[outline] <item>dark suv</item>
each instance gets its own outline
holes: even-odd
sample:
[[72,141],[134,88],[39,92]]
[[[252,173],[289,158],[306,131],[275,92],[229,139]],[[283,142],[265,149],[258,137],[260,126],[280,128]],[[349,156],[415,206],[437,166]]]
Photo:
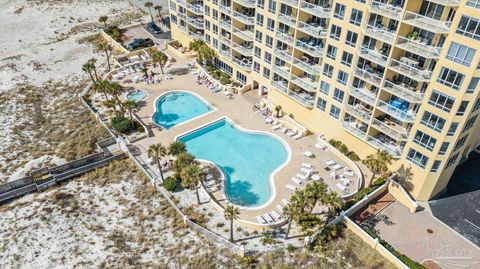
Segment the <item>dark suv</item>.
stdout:
[[162,32],[161,28],[157,26],[154,22],[149,22],[151,23],[148,23],[146,27],[147,31],[148,31],[153,34],[158,34],[162,33]]
[[154,44],[153,40],[149,39],[150,38],[145,39],[141,38],[137,38],[127,45],[127,47],[129,50],[133,50],[139,48],[143,48],[153,46]]

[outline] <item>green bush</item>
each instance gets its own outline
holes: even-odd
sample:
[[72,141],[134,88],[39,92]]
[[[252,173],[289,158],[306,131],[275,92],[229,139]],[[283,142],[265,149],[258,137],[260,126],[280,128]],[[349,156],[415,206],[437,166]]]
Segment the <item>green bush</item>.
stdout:
[[346,155],[349,151],[347,146],[345,144],[341,143],[340,147],[339,145],[339,150],[342,154]]
[[221,76],[219,80],[222,85],[226,85],[230,83],[230,79],[227,77],[228,78],[222,77]]
[[348,153],[347,157],[353,161],[360,161],[360,158],[359,157],[355,152],[351,151],[352,152]]
[[132,128],[132,124],[130,120],[131,119],[126,118],[122,116],[120,116],[112,118],[111,123],[112,128],[117,132],[120,133],[125,134],[130,132]]
[[177,178],[173,177],[167,177],[163,182],[162,184],[165,189],[169,191],[175,191],[178,186],[179,182]]

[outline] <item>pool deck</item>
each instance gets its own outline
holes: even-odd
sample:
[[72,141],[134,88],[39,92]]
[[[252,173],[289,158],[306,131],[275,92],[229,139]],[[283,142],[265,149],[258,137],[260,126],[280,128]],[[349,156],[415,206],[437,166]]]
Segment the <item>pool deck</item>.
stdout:
[[[313,164],[320,177],[335,191],[340,192],[336,184],[340,181],[329,179],[330,172],[325,170],[327,160],[332,159],[345,166],[341,158],[331,151],[325,151],[315,148],[316,136],[312,135],[295,140],[277,131],[272,131],[270,124],[264,124],[264,118],[257,112],[252,111],[253,104],[240,95],[234,95],[231,99],[226,97],[222,92],[213,93],[203,85],[198,85],[194,80],[192,72],[182,75],[174,75],[172,80],[163,81],[159,84],[149,85],[138,83],[122,84],[126,86],[130,86],[149,92],[144,105],[137,113],[147,125],[151,123],[151,117],[154,112],[155,100],[165,92],[173,90],[183,90],[196,93],[217,109],[198,118],[167,129],[153,128],[154,136],[143,139],[134,143],[141,151],[141,158],[147,160],[147,150],[150,145],[156,143],[169,144],[179,135],[190,131],[210,122],[226,116],[242,128],[257,131],[272,133],[283,139],[289,145],[292,155],[291,159],[275,176],[273,180],[276,195],[271,202],[258,209],[241,210],[240,218],[245,221],[257,223],[256,216],[271,212],[280,204],[282,199],[288,199],[293,191],[284,187],[288,184],[295,185],[290,179],[300,172],[301,164],[305,162]],[[167,69],[185,67],[190,60],[182,59],[177,59],[173,66]],[[223,194],[218,191],[212,194],[222,206],[226,203]],[[353,180],[353,184],[349,186],[350,191],[357,190],[359,181]],[[301,154],[305,151],[310,151],[314,153],[314,157],[308,158]],[[157,67],[154,72],[160,73]]]

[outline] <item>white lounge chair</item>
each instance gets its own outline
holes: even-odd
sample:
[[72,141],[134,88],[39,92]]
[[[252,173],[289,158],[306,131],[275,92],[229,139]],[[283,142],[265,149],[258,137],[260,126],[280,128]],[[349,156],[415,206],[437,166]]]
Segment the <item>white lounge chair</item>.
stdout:
[[300,139],[303,135],[301,132],[300,132],[295,135],[291,137],[296,140]]
[[326,163],[328,166],[336,164],[336,161],[330,159],[326,161]]
[[271,212],[270,213],[270,214],[275,220],[279,221],[283,220],[283,216],[282,216],[277,212],[274,210]]
[[298,185],[300,185],[300,186],[304,184],[304,182],[295,177],[292,177],[291,180]]
[[281,200],[282,204],[285,206],[289,204],[290,203],[289,200],[288,200],[284,198],[284,199]]
[[336,164],[330,167],[332,170],[338,170],[342,168],[343,166],[339,164]]
[[261,216],[257,216],[256,218],[258,223],[263,224],[267,224],[267,221]]
[[304,155],[306,157],[312,157],[313,155],[313,153],[309,151],[305,151],[301,154]]
[[297,190],[297,187],[293,185],[287,184],[286,187],[288,189],[295,191]]
[[306,168],[302,167],[300,170],[305,173],[307,174],[311,174],[313,171],[313,169],[311,168]]
[[269,215],[268,214],[268,213],[265,214],[261,216],[269,223],[271,223],[275,222],[273,218]]
[[291,130],[287,132],[287,136],[291,137],[295,136],[298,132],[296,129],[295,130]]
[[267,117],[265,120],[265,123],[269,124],[273,122],[273,119],[271,117]]
[[302,163],[302,167],[311,169],[315,168],[313,167],[315,166],[309,163],[304,163],[306,162]]
[[272,130],[277,130],[283,127],[283,125],[282,124],[278,124],[273,126],[272,125]]
[[309,180],[307,179],[311,176],[308,174],[304,175],[300,174],[297,174],[296,177],[304,181]]
[[276,207],[278,211],[277,212],[283,215],[283,207],[281,205],[277,205]]

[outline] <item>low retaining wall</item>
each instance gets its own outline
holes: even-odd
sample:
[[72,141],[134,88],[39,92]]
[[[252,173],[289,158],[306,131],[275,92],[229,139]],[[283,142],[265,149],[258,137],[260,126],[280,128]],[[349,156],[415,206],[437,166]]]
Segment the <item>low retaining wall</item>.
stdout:
[[129,51],[120,44],[105,32],[103,31],[105,30],[101,29],[99,31],[102,37],[110,44],[111,44],[115,51],[122,53],[127,53],[131,52]]
[[402,204],[408,208],[411,213],[415,213],[419,209],[419,205],[416,201],[412,199],[406,190],[397,182],[392,179],[389,180],[388,189],[389,193],[398,201]]

